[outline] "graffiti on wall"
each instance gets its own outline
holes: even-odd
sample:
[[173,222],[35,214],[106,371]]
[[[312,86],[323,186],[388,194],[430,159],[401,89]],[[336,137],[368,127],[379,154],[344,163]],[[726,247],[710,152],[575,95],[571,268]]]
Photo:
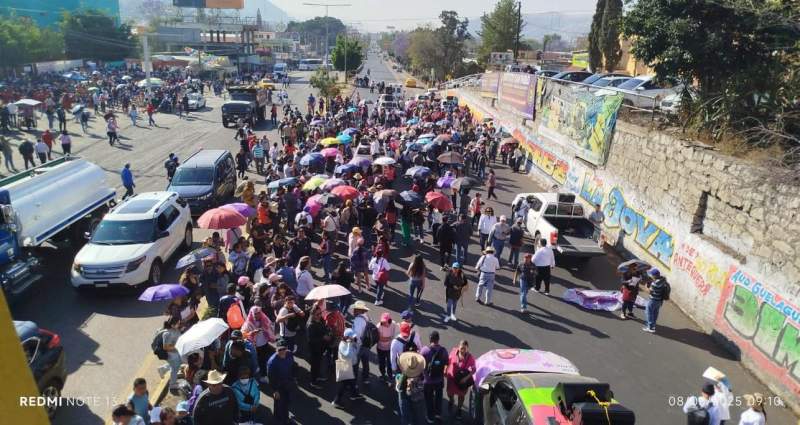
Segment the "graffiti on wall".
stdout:
[[575,149],[579,157],[597,165],[601,165],[605,162],[616,122],[618,111],[622,103],[623,98],[622,94],[613,94],[597,96],[584,90],[575,90],[570,86],[555,83],[551,81],[543,91],[541,122],[539,129],[539,134],[549,140]]
[[569,169],[569,164],[554,154],[548,151],[543,148],[531,138],[530,138],[519,129],[515,128],[512,132],[512,135],[529,154],[528,159],[543,172],[554,179],[557,183],[564,184],[567,178],[567,174]]
[[740,350],[753,360],[758,368],[780,382],[791,391],[800,393],[800,309],[785,296],[780,294],[767,282],[760,280],[736,266],[731,266],[722,296],[718,305],[716,315],[716,329],[738,346]]
[[587,174],[584,178],[583,183],[580,188],[579,196],[592,205],[602,204],[605,193],[604,181],[595,174],[589,175]]
[[569,165],[569,167],[566,178],[565,187],[571,192],[575,193],[579,193],[582,187],[584,177],[586,176],[586,169],[580,162],[576,161]]
[[672,262],[675,270],[680,270],[687,274],[689,278],[693,283],[698,292],[704,296],[708,294],[711,288],[722,288],[726,280],[728,272],[725,266],[721,266],[717,263],[703,255],[697,249],[683,242],[674,254]]
[[625,234],[629,236],[650,255],[669,269],[674,248],[673,239],[671,235],[643,214],[639,212],[626,202],[622,192],[619,188],[614,187],[609,193],[603,209],[606,218],[605,225],[609,228],[618,228]]

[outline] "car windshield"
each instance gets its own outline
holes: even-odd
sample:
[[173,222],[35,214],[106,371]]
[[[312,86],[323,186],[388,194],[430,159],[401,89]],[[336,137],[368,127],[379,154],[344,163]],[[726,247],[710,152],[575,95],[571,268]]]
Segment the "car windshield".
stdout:
[[[609,78],[602,78],[598,80],[592,84],[597,87],[613,86],[617,86],[621,83],[619,83],[619,79]],[[614,82],[617,84],[612,84],[610,83]]]
[[594,74],[582,81],[582,83],[587,84],[592,84],[602,79],[605,75],[606,74]]
[[633,90],[637,87],[645,82],[645,80],[636,78],[633,78],[618,86],[620,89],[627,90]]
[[213,179],[213,168],[178,168],[171,182],[172,186],[204,185],[211,184]]
[[103,245],[116,245],[146,243],[152,242],[154,235],[154,229],[153,220],[104,220],[99,223],[91,237],[91,243]]

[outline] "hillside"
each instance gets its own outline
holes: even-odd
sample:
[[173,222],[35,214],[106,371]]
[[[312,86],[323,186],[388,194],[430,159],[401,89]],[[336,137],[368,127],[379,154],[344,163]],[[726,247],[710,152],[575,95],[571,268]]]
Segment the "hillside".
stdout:
[[[262,17],[265,22],[288,22],[290,19],[287,13],[267,0],[245,0],[245,8],[239,11],[240,16],[256,16],[257,10],[261,10]],[[149,8],[160,3],[165,6],[172,6],[172,0],[119,0],[120,4],[120,13],[123,20],[129,20],[127,19],[137,20],[141,18],[141,14],[142,6],[147,4]]]

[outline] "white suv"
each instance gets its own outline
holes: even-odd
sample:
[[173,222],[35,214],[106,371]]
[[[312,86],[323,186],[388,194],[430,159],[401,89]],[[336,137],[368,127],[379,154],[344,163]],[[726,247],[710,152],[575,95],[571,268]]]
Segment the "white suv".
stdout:
[[159,284],[161,280],[163,264],[180,248],[189,249],[193,241],[191,214],[188,204],[174,192],[149,192],[136,195],[122,202],[107,214],[95,229],[88,242],[77,254],[72,267],[71,278],[72,285],[77,288],[86,287],[105,287],[118,285]]

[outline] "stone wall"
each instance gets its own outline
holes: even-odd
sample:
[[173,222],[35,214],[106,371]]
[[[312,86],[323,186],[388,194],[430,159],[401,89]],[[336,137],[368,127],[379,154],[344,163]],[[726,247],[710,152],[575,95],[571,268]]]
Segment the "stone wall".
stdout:
[[798,412],[800,397],[800,187],[772,185],[765,180],[769,172],[722,155],[701,144],[683,140],[671,135],[617,121],[606,163],[598,166],[577,158],[576,150],[541,136],[536,122],[525,122],[491,105],[472,92],[458,91],[459,99],[483,116],[494,116],[527,150],[529,175],[549,188],[554,185],[575,192],[585,204],[601,204],[606,216],[604,238],[622,252],[645,260],[659,268],[672,283],[672,301],[703,329],[740,356],[742,362]]

